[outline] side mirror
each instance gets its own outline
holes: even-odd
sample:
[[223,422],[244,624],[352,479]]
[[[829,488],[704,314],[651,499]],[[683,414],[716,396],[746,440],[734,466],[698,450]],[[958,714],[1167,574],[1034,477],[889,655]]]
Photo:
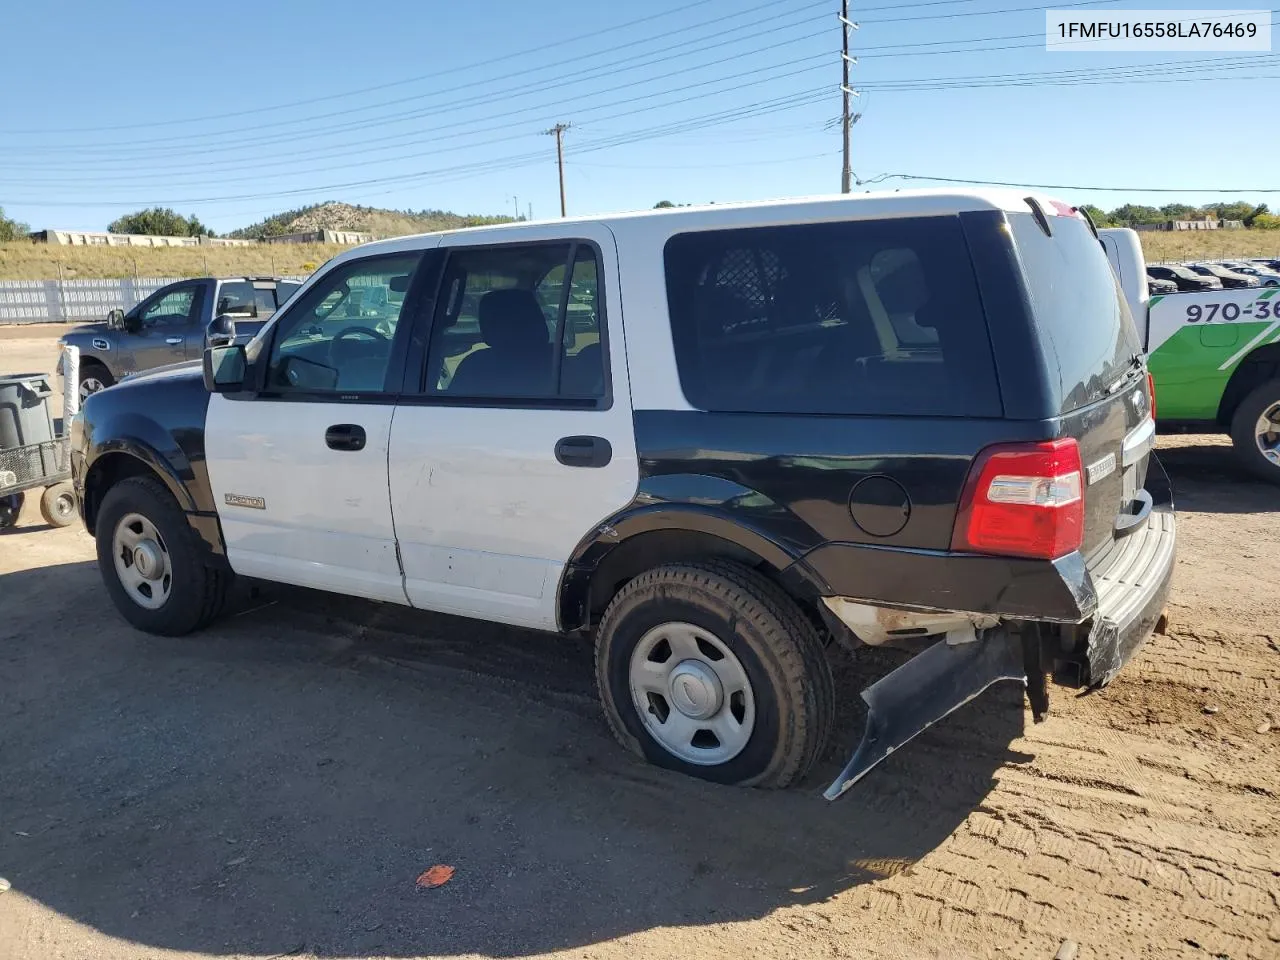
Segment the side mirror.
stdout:
[[112,308],[107,315],[107,325],[109,330],[119,330],[123,329],[125,312],[120,308]]
[[213,318],[206,330],[206,345],[214,346],[232,343],[236,336],[236,326],[234,318],[225,313]]
[[140,315],[136,314],[125,314],[120,322],[123,330],[128,333],[138,333],[142,328],[142,323]]
[[238,344],[222,344],[206,347],[203,356],[203,377],[206,388],[210,393],[222,393],[237,392],[243,389],[248,367],[244,345]]

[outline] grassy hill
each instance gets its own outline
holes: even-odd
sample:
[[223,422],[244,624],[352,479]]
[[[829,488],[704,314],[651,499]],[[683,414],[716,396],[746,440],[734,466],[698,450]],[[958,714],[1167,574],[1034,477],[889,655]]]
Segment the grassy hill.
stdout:
[[176,247],[170,248],[59,246],[18,241],[0,244],[0,280],[89,279],[130,277],[166,277],[256,275],[306,275],[347,247],[338,245],[308,244],[265,244],[246,247]]
[[512,217],[481,215],[463,215],[439,210],[395,211],[331,201],[274,215],[247,227],[231,232],[227,236],[253,239],[321,229],[346,230],[371,233],[380,238],[508,222]]

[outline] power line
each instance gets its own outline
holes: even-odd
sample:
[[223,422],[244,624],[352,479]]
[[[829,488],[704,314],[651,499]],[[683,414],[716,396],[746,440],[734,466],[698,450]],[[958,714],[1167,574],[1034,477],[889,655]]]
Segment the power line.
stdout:
[[[581,76],[588,78],[615,73],[619,64],[651,57],[658,54],[720,38],[729,33],[786,19],[822,4],[826,0],[816,0],[799,8],[759,19],[734,27],[672,44],[668,35],[651,36],[591,51],[582,55],[579,60],[594,59],[646,44],[663,42],[662,49],[609,60],[605,63],[554,76],[543,84],[558,85],[571,78]],[[308,116],[272,120],[274,126],[304,123],[386,107],[509,81],[521,80],[535,74],[564,67],[562,61],[513,71],[448,87],[434,89],[429,92]],[[261,124],[245,127],[234,127],[196,133],[105,143],[97,146],[132,146],[189,141],[194,138],[216,138],[236,133],[258,131]],[[776,11],[777,2],[766,2],[687,27],[686,32],[767,9]],[[774,35],[780,28],[776,26],[756,34],[722,41],[688,53],[712,49],[759,36]],[[29,145],[26,149],[84,149],[84,144]],[[635,66],[649,66],[678,58],[687,54],[660,56]],[[446,75],[451,71],[414,78],[414,82]],[[820,18],[814,17],[785,26],[799,26]],[[384,122],[392,117],[376,117],[370,123]],[[486,98],[492,94],[477,94],[469,99]]]
[[[414,173],[312,186],[284,191],[214,197],[136,199],[125,201],[44,201],[27,198],[5,198],[5,202],[45,207],[82,206],[88,205],[99,206],[128,207],[152,204],[178,206],[297,196],[360,186],[418,181],[460,174],[490,172],[543,161],[545,154],[539,152]],[[687,129],[704,128],[746,117],[764,115],[817,102],[827,95],[827,87],[823,86],[749,107],[723,111],[717,114],[698,116],[636,132],[586,144],[577,152],[586,153],[667,135]]]
[[[169,126],[256,115],[345,98],[431,80],[490,65],[495,57],[488,57],[482,61],[375,85],[272,105],[191,117],[100,126],[56,129],[42,128],[19,128],[1,131],[5,135],[26,134],[104,132]],[[539,54],[547,50],[584,41],[706,5],[713,0],[694,0],[686,4],[601,29],[501,55],[500,60]],[[919,2],[863,8],[863,12],[899,12],[903,9],[949,6],[972,2],[976,0],[928,0]],[[775,1],[681,27],[687,31],[715,25],[760,10],[777,6]],[[584,58],[593,58],[646,43],[669,40],[669,35],[656,35],[612,47],[595,50],[579,55]],[[983,16],[995,13],[1041,10],[1041,7],[1023,7],[1000,11],[974,11],[909,18],[915,20],[941,19],[968,16]],[[1054,5],[1055,9],[1113,3],[1119,0],[1078,0]],[[824,5],[826,0],[818,1],[789,12],[794,13]],[[889,22],[903,18],[896,16],[867,22]],[[509,74],[480,83],[513,77]]]
[[[461,107],[490,102],[494,95],[487,93],[438,104],[424,109],[368,118],[360,121],[315,128],[304,132],[275,134],[254,138],[242,138],[237,141],[238,148],[281,143],[294,144],[301,140],[327,137],[336,132],[348,132],[373,127],[382,127],[388,122],[414,120],[437,114],[454,112]],[[588,91],[582,97],[593,97],[655,82],[683,74],[703,70],[825,35],[824,30],[734,53],[716,60],[696,64],[640,80],[633,80]],[[202,146],[156,150],[145,149],[146,144],[159,141],[137,141],[130,150],[116,155],[116,159],[126,163],[137,157],[150,159],[154,157],[168,158],[187,155],[204,155],[209,148]],[[562,87],[564,81],[584,72],[578,70],[578,74],[556,77],[505,95],[502,99],[509,101]],[[633,67],[649,66],[698,53],[725,44],[719,43],[708,47],[651,60]],[[594,75],[580,78],[587,80],[618,73],[615,64],[592,68]],[[90,162],[112,159],[109,153],[86,159]],[[93,150],[89,145],[76,148],[79,154]],[[555,109],[562,109],[566,102],[562,99],[554,103]],[[385,140],[406,136],[398,134],[376,139]],[[189,138],[161,138],[175,139],[185,144],[190,143]],[[761,32],[767,36],[776,35],[776,30]],[[463,121],[452,126],[467,126],[471,121]],[[104,145],[98,149],[112,150],[111,146]],[[506,113],[524,112],[527,108]]]
[[858,180],[858,185],[871,184],[891,179],[899,179],[958,184],[1057,190],[1109,192],[1190,193],[1238,193],[1263,194],[1280,193],[1280,187],[1252,188],[1198,187],[1197,188],[1131,187],[1089,185],[1072,185],[1014,182],[991,180],[936,177],[901,173],[888,173],[866,180]]
[[[1210,69],[1230,70],[1253,66],[1259,58],[1235,56],[1206,59],[1202,61],[1161,61],[1143,66],[1121,65],[1105,68],[1023,73],[967,75],[947,77],[918,77],[902,81],[883,81],[866,85],[864,89],[894,91],[963,87],[1053,84],[1060,78],[1111,82],[1110,77],[1148,77],[1165,73],[1197,73]],[[785,73],[770,73],[780,67],[826,59],[824,54],[768,67],[632,97],[584,108],[580,112],[589,114],[603,109],[661,98],[714,84],[731,84],[726,88],[707,95],[728,93],[821,69],[821,64]],[[322,166],[300,166],[290,159],[274,163],[238,165],[239,169],[260,171],[269,166],[287,166],[282,173],[229,178],[216,173],[219,184],[332,171],[375,163],[385,163],[468,149],[514,139],[505,136],[484,141],[465,143],[452,142],[440,149]],[[117,177],[90,177],[91,185],[152,182],[155,175]],[[491,126],[477,127],[474,120],[452,126],[467,126],[469,135],[508,130],[510,125],[502,121]],[[62,185],[62,178],[7,179],[11,185]],[[688,98],[672,102],[657,103],[637,111],[628,110],[600,119],[607,120],[674,105]],[[197,185],[208,181],[208,176],[171,181],[171,185]],[[339,156],[355,156],[369,151],[338,151]],[[438,133],[422,141],[433,145],[440,140]],[[510,114],[504,113],[485,118],[501,120]],[[1005,83],[989,83],[1001,79]]]
[[[683,96],[675,100],[618,112],[600,118],[605,122],[700,99],[771,83],[824,68],[815,60],[826,60],[825,53],[768,67],[746,71],[740,74],[720,76],[709,80],[584,108],[579,112],[587,114],[611,107],[622,106],[677,94],[682,94],[714,84],[728,84],[725,89],[705,93],[698,97]],[[517,139],[507,135],[482,141],[465,143],[452,142],[438,149],[379,160],[348,163],[316,168],[301,168],[286,161],[289,168],[281,173],[266,176],[295,176],[302,173],[312,173],[366,166],[371,162],[388,162],[412,159],[442,153],[454,152]],[[510,130],[510,123],[505,120],[513,113],[507,112],[479,119],[501,121],[489,126],[476,128],[474,120],[439,128],[437,132],[452,126],[464,126],[473,134]],[[64,180],[18,180],[6,177],[6,183],[30,185],[60,185]],[[218,182],[227,183],[263,179],[262,174],[246,177],[229,178],[218,176]],[[154,176],[141,178],[127,177],[124,182],[153,182]],[[776,70],[796,64],[811,64],[802,68],[781,73]],[[207,180],[178,181],[175,185],[194,185]],[[425,142],[436,143],[442,138],[434,136]],[[99,184],[109,182],[97,177],[92,183]]]

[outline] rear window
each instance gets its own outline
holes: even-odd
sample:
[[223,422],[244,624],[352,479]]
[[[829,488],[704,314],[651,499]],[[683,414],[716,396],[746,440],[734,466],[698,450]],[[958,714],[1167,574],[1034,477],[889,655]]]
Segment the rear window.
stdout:
[[1007,215],[1025,277],[1036,324],[1051,350],[1060,379],[1065,413],[1105,396],[1106,390],[1129,368],[1131,358],[1141,350],[1132,318],[1104,252],[1084,220],[1066,217],[1050,217],[1052,236],[1046,236],[1031,213]]
[[665,248],[667,296],[680,381],[689,403],[706,410],[735,412],[999,417],[1002,412],[989,338],[970,259],[957,217],[929,217],[700,232],[672,236]]

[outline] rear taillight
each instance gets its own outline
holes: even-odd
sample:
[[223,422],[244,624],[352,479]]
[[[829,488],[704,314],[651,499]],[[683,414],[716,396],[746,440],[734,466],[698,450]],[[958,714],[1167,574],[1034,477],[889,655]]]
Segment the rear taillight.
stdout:
[[954,551],[1054,559],[1078,549],[1082,543],[1084,512],[1082,467],[1077,441],[1071,438],[1053,441],[995,445],[980,452],[970,469],[955,524],[951,546]]
[[1153,420],[1156,418],[1156,394],[1153,376],[1149,371],[1146,376],[1149,398],[1150,415]]

